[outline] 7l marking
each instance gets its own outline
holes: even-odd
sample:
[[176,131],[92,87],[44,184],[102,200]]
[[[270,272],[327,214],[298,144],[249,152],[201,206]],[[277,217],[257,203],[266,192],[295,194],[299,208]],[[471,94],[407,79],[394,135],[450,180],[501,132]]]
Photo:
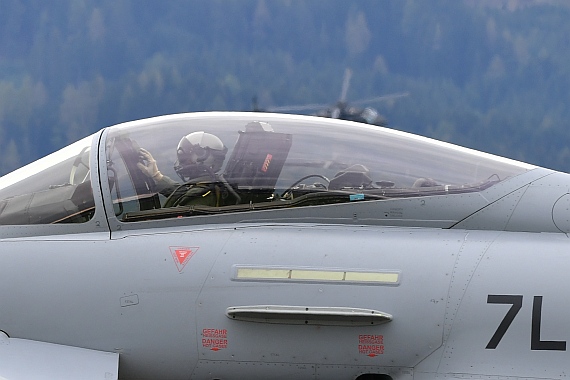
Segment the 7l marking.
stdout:
[[[523,295],[488,295],[487,303],[500,304],[510,304],[512,305],[503,319],[487,345],[485,349],[496,349],[499,343],[509,328],[514,319],[522,307]],[[542,296],[534,296],[532,313],[531,334],[531,350],[543,350],[566,351],[566,341],[542,341],[540,337],[541,324],[542,320]]]

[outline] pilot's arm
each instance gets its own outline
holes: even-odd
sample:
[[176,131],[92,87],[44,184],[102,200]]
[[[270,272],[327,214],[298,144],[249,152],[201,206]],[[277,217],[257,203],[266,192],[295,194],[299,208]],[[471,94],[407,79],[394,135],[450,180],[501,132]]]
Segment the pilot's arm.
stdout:
[[159,192],[167,197],[170,195],[179,184],[167,176],[163,175],[158,168],[156,161],[153,157],[150,152],[145,149],[140,148],[139,154],[140,152],[141,161],[137,165],[143,174],[150,178],[152,178],[156,186],[158,192]]

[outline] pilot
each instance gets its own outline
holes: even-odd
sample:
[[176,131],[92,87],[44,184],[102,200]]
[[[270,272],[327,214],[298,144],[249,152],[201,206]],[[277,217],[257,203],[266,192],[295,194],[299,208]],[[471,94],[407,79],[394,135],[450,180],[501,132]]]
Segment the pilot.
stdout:
[[137,164],[142,173],[154,180],[157,191],[167,197],[164,207],[196,205],[219,206],[237,203],[232,199],[236,195],[232,188],[217,173],[222,167],[227,151],[221,140],[215,135],[201,131],[190,133],[182,138],[177,147],[177,160],[174,169],[182,180],[181,184],[162,174],[158,168],[157,164],[151,153],[144,149],[140,149],[141,162]]

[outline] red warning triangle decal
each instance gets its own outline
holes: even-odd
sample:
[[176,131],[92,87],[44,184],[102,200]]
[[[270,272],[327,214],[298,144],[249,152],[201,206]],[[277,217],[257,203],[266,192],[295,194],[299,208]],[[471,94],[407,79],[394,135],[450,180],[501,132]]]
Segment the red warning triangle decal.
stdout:
[[175,263],[180,273],[181,272],[192,256],[198,251],[199,247],[169,247]]

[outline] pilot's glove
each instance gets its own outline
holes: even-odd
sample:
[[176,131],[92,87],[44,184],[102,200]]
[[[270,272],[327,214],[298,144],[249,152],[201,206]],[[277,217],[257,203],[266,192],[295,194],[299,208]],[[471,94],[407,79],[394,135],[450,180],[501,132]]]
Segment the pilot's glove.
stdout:
[[159,170],[156,162],[151,153],[141,147],[139,151],[141,161],[137,163],[137,167],[141,170],[142,173],[151,178],[155,181],[155,183],[159,181],[163,178],[163,174]]

